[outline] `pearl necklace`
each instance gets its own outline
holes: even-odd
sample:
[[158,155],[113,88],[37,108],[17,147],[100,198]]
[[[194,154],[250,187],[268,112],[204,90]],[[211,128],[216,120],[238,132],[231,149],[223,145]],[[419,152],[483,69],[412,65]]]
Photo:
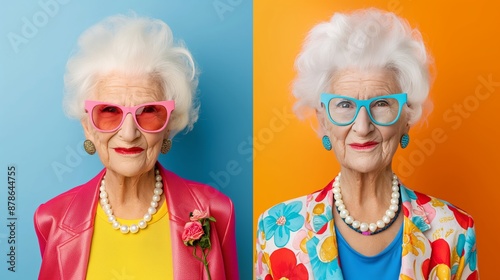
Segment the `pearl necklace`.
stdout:
[[392,225],[392,224],[396,219],[400,212],[399,204],[401,201],[397,176],[393,173],[392,187],[392,191],[389,210],[387,210],[382,218],[374,223],[361,222],[354,219],[346,208],[342,199],[340,184],[341,172],[335,179],[333,185],[333,192],[337,211],[344,222],[353,230],[364,235],[373,235],[382,232]]
[[158,203],[161,199],[161,196],[163,192],[163,188],[162,177],[159,173],[159,170],[155,170],[155,178],[156,182],[153,197],[147,212],[143,217],[137,224],[125,225],[120,224],[116,219],[109,203],[108,195],[105,189],[105,177],[101,180],[100,191],[100,202],[103,209],[108,217],[108,223],[109,221],[114,229],[119,229],[123,234],[132,233],[137,233],[141,229],[147,228],[147,223],[152,220],[152,215],[157,212]]

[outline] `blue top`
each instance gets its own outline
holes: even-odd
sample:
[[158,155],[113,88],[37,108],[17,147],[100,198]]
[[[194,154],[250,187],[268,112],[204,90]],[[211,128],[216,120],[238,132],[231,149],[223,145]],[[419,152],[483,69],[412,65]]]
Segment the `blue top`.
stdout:
[[402,258],[403,228],[402,224],[400,229],[394,240],[381,252],[374,256],[366,256],[359,253],[352,248],[346,241],[336,227],[335,228],[337,239],[338,249],[344,280],[371,279],[382,279],[386,280],[395,279],[399,279]]

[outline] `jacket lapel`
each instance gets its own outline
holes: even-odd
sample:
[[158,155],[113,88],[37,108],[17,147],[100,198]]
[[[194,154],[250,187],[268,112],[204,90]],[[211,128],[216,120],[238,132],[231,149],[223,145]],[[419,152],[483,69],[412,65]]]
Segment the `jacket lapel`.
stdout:
[[96,208],[96,204],[98,199],[98,190],[97,186],[105,172],[103,169],[99,174],[81,188],[67,208],[60,225],[60,229],[64,232],[61,236],[61,241],[58,247],[59,260],[59,265],[65,267],[59,267],[61,279],[84,279],[86,275],[93,231],[93,227]]
[[428,279],[428,271],[426,271],[426,260],[430,260],[432,249],[431,244],[427,237],[423,233],[432,228],[424,208],[418,203],[416,194],[401,184],[401,193],[404,213],[403,244],[403,251],[401,272],[401,277],[405,276],[410,278],[404,278],[407,279]]
[[173,173],[164,169],[159,163],[158,166],[163,177],[165,194],[169,213],[171,237],[172,254],[175,256],[173,259],[174,279],[201,279],[204,274],[204,267],[202,263],[193,256],[193,247],[185,246],[182,240],[182,235],[185,223],[189,221],[189,213],[196,209],[204,209],[203,205],[195,195],[191,191],[184,180]]
[[306,208],[306,228],[312,233],[312,237],[306,242],[306,246],[314,279],[320,280],[335,279],[343,280],[343,275],[339,263],[337,242],[335,232],[333,214],[333,194],[330,182],[325,188],[318,192],[313,194],[311,198],[307,197]]

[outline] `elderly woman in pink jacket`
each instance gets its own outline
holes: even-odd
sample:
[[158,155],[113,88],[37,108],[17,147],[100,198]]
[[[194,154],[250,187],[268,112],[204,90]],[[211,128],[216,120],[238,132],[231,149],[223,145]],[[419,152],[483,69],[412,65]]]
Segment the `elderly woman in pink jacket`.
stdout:
[[296,61],[298,75],[294,83],[294,95],[298,98],[297,109],[309,108],[316,113],[324,147],[327,151],[333,151],[340,165],[340,173],[320,191],[275,205],[260,216],[258,227],[256,274],[258,279],[266,280],[277,279],[325,280],[334,279],[478,279],[475,230],[472,217],[458,208],[444,201],[412,190],[402,183],[392,169],[393,156],[400,145],[404,150],[410,143],[408,132],[422,114],[422,106],[428,95],[430,84],[429,69],[430,59],[418,30],[411,28],[407,22],[394,14],[370,8],[348,14],[336,13],[329,22],[320,23],[310,31],[302,51]]
[[34,220],[42,257],[39,279],[113,279],[118,275],[126,275],[135,279],[239,279],[234,232],[234,208],[230,199],[211,187],[181,178],[163,167],[157,161],[159,154],[169,152],[174,134],[184,129],[190,129],[198,116],[195,95],[197,84],[197,72],[192,56],[185,47],[174,40],[170,29],[163,21],[133,16],[113,16],[88,29],[80,37],[78,50],[69,60],[65,77],[65,108],[68,115],[81,120],[85,136],[84,149],[90,154],[97,153],[105,168],[91,180],[60,195],[41,205],[36,211]]

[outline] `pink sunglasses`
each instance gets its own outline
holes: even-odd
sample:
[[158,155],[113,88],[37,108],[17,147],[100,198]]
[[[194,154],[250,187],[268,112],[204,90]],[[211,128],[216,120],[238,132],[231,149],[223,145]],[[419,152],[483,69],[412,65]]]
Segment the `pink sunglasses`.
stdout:
[[171,100],[167,101],[153,102],[130,107],[104,102],[87,100],[85,102],[85,110],[90,116],[91,122],[95,129],[101,132],[113,132],[119,129],[122,125],[127,114],[131,114],[137,126],[144,132],[151,133],[155,133],[163,130],[166,126],[170,117],[171,113],[175,108],[175,101]]

